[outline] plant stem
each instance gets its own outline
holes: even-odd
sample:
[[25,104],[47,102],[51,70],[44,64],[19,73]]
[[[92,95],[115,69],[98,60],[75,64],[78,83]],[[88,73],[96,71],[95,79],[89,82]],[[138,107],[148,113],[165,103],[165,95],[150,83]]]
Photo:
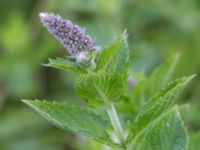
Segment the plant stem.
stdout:
[[125,137],[124,134],[123,129],[119,120],[119,118],[117,114],[116,110],[113,103],[112,103],[108,105],[107,106],[107,112],[110,119],[110,120],[115,132],[115,134],[119,143],[122,145],[123,145],[125,141]]

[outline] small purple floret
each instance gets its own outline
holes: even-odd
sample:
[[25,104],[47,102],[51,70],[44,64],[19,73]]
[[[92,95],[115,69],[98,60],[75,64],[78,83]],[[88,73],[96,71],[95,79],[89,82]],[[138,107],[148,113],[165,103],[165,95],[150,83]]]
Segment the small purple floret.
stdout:
[[78,52],[83,51],[87,51],[92,50],[94,46],[94,42],[92,38],[88,35],[86,34],[84,29],[80,28],[78,25],[74,25],[70,20],[61,19],[63,18],[58,15],[56,15],[52,13],[40,13],[39,16],[41,20],[41,21],[51,34],[53,34],[55,38],[57,38],[61,43],[67,49],[71,55],[76,55]]
[[128,81],[128,88],[130,92],[134,87],[135,87],[136,83],[135,79],[130,75],[129,74]]

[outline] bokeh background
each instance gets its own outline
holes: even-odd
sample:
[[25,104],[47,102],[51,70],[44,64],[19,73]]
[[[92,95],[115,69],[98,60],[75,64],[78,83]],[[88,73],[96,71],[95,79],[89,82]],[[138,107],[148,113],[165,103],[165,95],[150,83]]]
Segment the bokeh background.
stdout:
[[191,137],[191,150],[200,150],[200,116],[200,79],[199,75],[200,71],[200,0],[55,0],[0,0],[0,150],[77,150],[98,149],[98,144],[83,137],[69,132],[65,132],[53,126],[20,101],[20,99],[40,99],[64,101],[69,101],[73,103],[79,103],[79,99],[73,88],[75,74],[41,66],[41,64],[46,63],[49,58],[64,57],[66,52],[59,42],[52,37],[42,25],[38,17],[38,13],[42,11],[54,12],[61,15],[86,28],[88,33],[94,37],[99,45],[104,45],[122,32],[125,28],[128,30],[130,51],[131,68],[137,71],[143,72],[148,76],[153,69],[167,58],[176,53],[180,53],[181,57],[173,78],[196,74],[197,76],[184,92],[179,101],[180,104],[187,104],[187,111],[184,111],[182,118],[184,119],[188,132]]

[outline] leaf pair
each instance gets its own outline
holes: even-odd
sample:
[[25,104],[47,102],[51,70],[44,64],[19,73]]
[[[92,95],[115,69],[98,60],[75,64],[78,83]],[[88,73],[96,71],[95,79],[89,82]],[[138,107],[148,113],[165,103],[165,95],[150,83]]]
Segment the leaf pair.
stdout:
[[[170,149],[179,150],[185,149],[187,141],[187,138],[183,124],[178,113],[178,107],[172,107],[177,98],[180,93],[193,76],[190,77],[180,79],[171,83],[152,98],[149,103],[146,104],[136,118],[131,128],[129,137],[128,138],[127,145],[133,145],[135,150],[157,150],[161,149],[166,150]],[[120,147],[120,146],[112,142],[108,135],[107,130],[111,126],[109,122],[94,113],[83,108],[66,103],[62,103],[41,101],[30,101],[24,100],[24,102],[30,106],[56,126],[66,130],[71,130],[71,131],[80,133],[86,136],[96,140],[102,143],[107,144],[113,147]]]

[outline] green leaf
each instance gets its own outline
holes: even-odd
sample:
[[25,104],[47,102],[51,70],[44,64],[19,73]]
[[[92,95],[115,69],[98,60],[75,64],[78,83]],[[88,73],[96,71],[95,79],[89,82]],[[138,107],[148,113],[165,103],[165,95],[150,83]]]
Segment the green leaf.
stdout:
[[88,103],[89,104],[95,106],[101,103],[106,103],[110,101],[115,101],[115,102],[120,100],[123,94],[127,92],[127,76],[122,74],[116,73],[114,73],[102,71],[101,72],[95,73],[91,73],[80,78],[76,84],[76,89],[82,99],[86,100]]
[[118,72],[123,70],[126,69],[127,69],[128,63],[129,52],[128,48],[127,39],[127,34],[125,30],[119,37],[105,47],[101,52],[98,59],[97,60],[96,64],[97,70],[101,70],[118,71]]
[[150,78],[140,81],[136,80],[137,82],[136,86],[135,86],[133,91],[131,95],[132,99],[134,99],[138,101],[137,105],[138,108],[142,106],[154,93],[165,87],[170,80],[175,69],[177,63],[179,59],[179,54],[177,54],[168,59],[154,70],[150,77]]
[[180,117],[180,115],[177,109],[176,110],[177,107],[174,108],[176,109],[173,109],[159,120],[154,125],[149,128],[145,135],[141,139],[137,141],[138,145],[138,146],[137,150],[182,150],[186,149],[187,145],[187,135],[182,121]]
[[100,52],[96,61],[96,72],[90,72],[90,73],[86,75],[82,75],[76,84],[76,89],[82,99],[86,100],[90,105],[97,105],[103,102],[106,103],[110,101],[114,101],[116,102],[120,100],[123,95],[127,92],[128,88],[128,57],[129,53],[127,43],[127,37],[126,30],[124,33],[120,35],[120,37],[115,40]]
[[85,66],[81,64],[79,64],[68,59],[58,58],[54,59],[49,59],[49,63],[44,65],[44,66],[51,67],[63,70],[69,70],[79,73],[84,73],[88,72],[86,70],[86,66]]
[[181,55],[177,54],[168,59],[162,64],[154,70],[150,77],[145,86],[146,86],[145,93],[146,98],[151,97],[154,93],[162,88],[167,85],[167,84],[170,80],[175,70],[175,68],[178,62],[180,56]]
[[189,141],[189,150],[199,150],[200,148],[200,131],[193,133],[190,138]]
[[36,101],[30,100],[23,100],[24,104],[25,103],[34,109],[45,118],[53,124],[65,130],[70,130],[74,132],[77,132],[93,139],[98,141],[112,146],[116,146],[117,145],[113,143],[109,137],[109,136],[106,131],[110,124],[102,119],[101,117],[95,114],[91,111],[81,108],[77,106],[66,103],[51,102],[34,100]]
[[140,113],[137,116],[133,124],[133,129],[132,127],[131,133],[128,139],[128,142],[136,140],[139,136],[140,136],[153,124],[156,119],[162,116],[162,114],[163,114],[172,107],[180,94],[184,88],[187,84],[194,76],[189,76],[191,77],[182,78],[174,81],[169,84],[162,90],[158,93],[154,95],[146,105],[142,108]]

